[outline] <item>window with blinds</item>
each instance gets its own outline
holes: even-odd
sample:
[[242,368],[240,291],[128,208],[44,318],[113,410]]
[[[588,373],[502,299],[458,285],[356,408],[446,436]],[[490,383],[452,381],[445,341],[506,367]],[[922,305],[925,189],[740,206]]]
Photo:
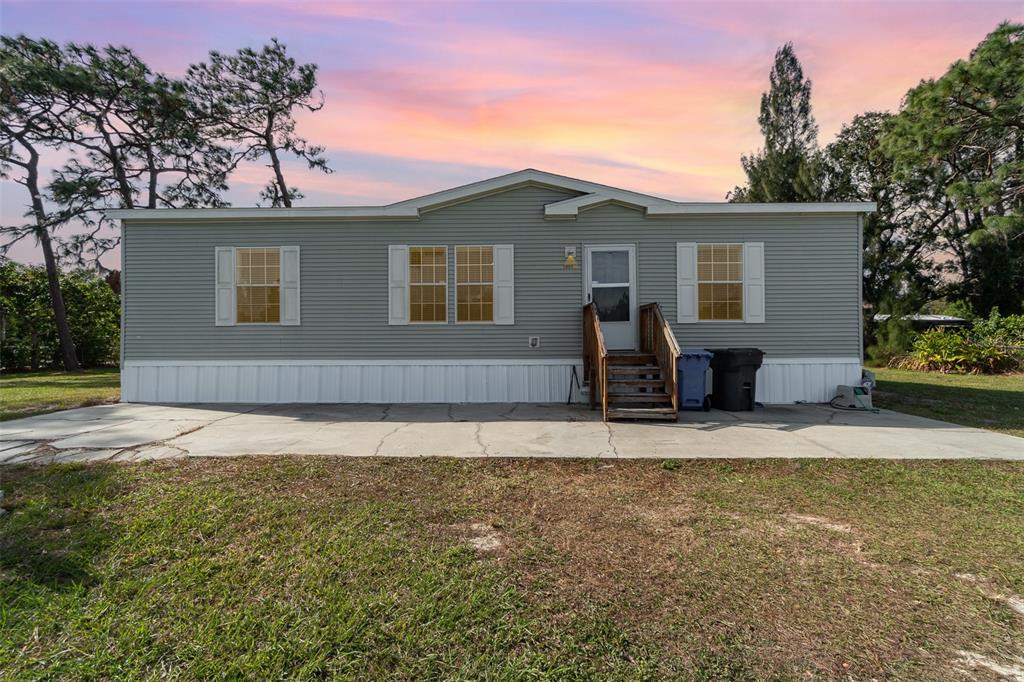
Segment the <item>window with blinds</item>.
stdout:
[[280,247],[271,248],[238,248],[236,255],[236,274],[235,279],[237,324],[280,323]]

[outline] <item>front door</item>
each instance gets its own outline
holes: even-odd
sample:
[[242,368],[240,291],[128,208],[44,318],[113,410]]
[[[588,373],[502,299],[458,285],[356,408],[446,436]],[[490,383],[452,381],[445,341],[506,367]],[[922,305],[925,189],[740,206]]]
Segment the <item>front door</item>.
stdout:
[[585,245],[584,274],[584,299],[586,303],[595,302],[606,346],[610,350],[635,350],[637,346],[637,330],[638,308],[636,297],[636,278],[635,245]]

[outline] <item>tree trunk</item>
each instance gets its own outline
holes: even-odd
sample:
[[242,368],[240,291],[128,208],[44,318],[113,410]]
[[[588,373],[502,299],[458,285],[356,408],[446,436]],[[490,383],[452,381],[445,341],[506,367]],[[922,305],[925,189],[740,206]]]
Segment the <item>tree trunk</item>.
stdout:
[[69,372],[81,371],[67,320],[66,311],[60,285],[58,267],[53,252],[49,234],[44,228],[37,233],[43,251],[51,300],[55,318],[64,369]]
[[60,286],[58,266],[54,255],[47,224],[46,215],[38,185],[38,153],[26,144],[31,159],[27,167],[25,187],[30,191],[33,213],[36,220],[36,234],[43,251],[52,306],[55,318],[64,369],[69,372],[81,371],[67,321],[66,311]]
[[292,207],[291,197],[282,171],[280,161],[272,139],[268,136],[266,142],[275,175],[275,181],[279,188],[282,203],[284,207],[288,208]]

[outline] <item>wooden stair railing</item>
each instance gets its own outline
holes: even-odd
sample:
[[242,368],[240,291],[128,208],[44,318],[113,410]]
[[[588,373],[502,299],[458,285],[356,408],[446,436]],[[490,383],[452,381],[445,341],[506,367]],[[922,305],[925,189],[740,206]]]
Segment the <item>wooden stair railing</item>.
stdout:
[[590,408],[595,409],[599,399],[601,405],[603,421],[607,421],[608,417],[608,353],[606,349],[596,305],[592,302],[583,307],[582,319],[583,323],[583,364],[584,378],[589,384]]
[[582,315],[584,380],[588,383],[591,409],[595,409],[600,402],[604,422],[610,419],[676,419],[679,410],[676,371],[679,346],[658,305],[654,303],[641,306],[639,313],[640,351],[609,352],[606,348],[598,312],[595,303],[584,306]]
[[676,413],[679,409],[677,379],[677,364],[680,353],[679,345],[670,326],[665,319],[658,302],[640,305],[639,312],[640,352],[654,355],[665,380],[665,390],[670,395],[671,406]]

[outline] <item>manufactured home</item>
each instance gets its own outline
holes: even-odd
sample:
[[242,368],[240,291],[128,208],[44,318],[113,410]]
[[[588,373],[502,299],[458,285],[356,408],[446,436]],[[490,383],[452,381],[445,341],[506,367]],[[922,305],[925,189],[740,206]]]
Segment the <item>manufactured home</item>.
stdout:
[[[650,402],[666,414],[675,409],[674,355],[682,348],[756,347],[765,353],[756,381],[756,399],[762,403],[827,402],[838,384],[857,383],[861,374],[861,220],[875,206],[865,203],[744,204],[679,202],[530,169],[384,206],[117,210],[122,230],[122,399],[129,402],[289,403],[294,402],[561,402],[596,397],[610,416],[628,415],[631,403]],[[617,404],[616,377],[624,373],[641,396]]]

